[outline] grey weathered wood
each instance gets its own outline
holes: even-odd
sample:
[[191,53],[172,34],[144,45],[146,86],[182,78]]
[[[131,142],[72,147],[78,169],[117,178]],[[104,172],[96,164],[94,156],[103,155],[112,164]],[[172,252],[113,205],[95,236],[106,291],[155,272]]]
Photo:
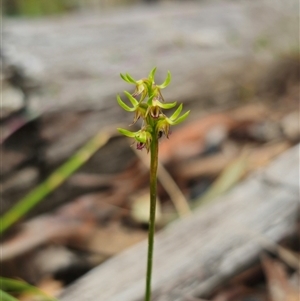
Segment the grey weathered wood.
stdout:
[[[204,296],[224,280],[257,259],[259,254],[264,247],[271,242],[276,242],[288,234],[294,229],[299,205],[299,145],[283,154],[267,169],[252,176],[213,204],[195,211],[193,215],[175,222],[156,235],[154,259],[153,296],[155,301],[183,301],[188,296]],[[147,243],[144,241],[123,253],[109,260],[93,270],[65,290],[61,297],[62,301],[80,300],[85,301],[133,301],[142,300],[144,291],[145,273],[145,266]]]
[[[18,67],[36,92],[29,95],[30,106],[38,112],[66,109],[109,108],[115,107],[115,94],[129,88],[119,77],[119,72],[130,72],[135,78],[144,77],[154,65],[158,67],[157,82],[163,80],[167,70],[171,70],[173,77],[172,89],[166,89],[165,97],[172,99],[186,100],[206,98],[211,102],[222,103],[233,99],[241,85],[257,80],[257,74],[277,58],[278,54],[297,47],[298,35],[298,21],[297,0],[275,1],[262,0],[258,1],[220,1],[174,2],[153,6],[140,6],[123,8],[113,11],[102,11],[39,19],[6,19],[3,23],[3,52],[5,60]],[[120,120],[117,113],[116,120]]]

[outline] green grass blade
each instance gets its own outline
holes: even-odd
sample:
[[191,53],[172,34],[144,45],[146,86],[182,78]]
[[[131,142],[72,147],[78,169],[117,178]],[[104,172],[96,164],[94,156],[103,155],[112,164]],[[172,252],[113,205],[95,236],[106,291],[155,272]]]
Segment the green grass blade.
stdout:
[[23,281],[8,278],[2,277],[0,277],[0,282],[1,292],[3,292],[11,298],[14,298],[12,299],[6,299],[9,300],[16,300],[16,299],[8,294],[9,293],[13,293],[13,294],[17,293],[19,294],[23,293],[41,296],[41,298],[42,296],[44,301],[58,301],[58,300],[50,296],[36,287],[29,284]]
[[96,135],[89,141],[80,149],[66,162],[49,176],[45,181],[40,184],[23,198],[3,216],[1,217],[0,222],[0,234],[6,230],[18,220],[22,217],[47,196],[57,188],[64,182],[80,167],[91,158],[92,155],[100,148],[107,143],[110,137],[108,133],[101,132]]
[[0,300],[3,301],[17,301],[19,300],[15,298],[7,293],[0,289]]

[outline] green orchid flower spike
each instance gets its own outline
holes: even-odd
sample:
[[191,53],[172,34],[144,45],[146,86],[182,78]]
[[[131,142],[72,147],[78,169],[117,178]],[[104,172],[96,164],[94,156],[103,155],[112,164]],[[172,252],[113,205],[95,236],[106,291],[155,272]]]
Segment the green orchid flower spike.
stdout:
[[189,116],[190,110],[181,115],[182,108],[182,104],[179,105],[173,114],[169,117],[165,115],[164,110],[175,108],[177,102],[166,103],[162,95],[161,90],[165,88],[170,84],[171,78],[171,74],[169,71],[165,80],[162,84],[158,85],[155,82],[155,78],[156,68],[152,68],[147,78],[136,80],[127,73],[120,75],[123,80],[131,84],[135,84],[135,91],[131,94],[125,90],[124,93],[131,104],[130,106],[125,103],[118,94],[117,97],[117,103],[126,111],[134,113],[133,124],[142,118],[142,124],[141,129],[135,132],[120,128],[117,129],[121,134],[134,139],[138,150],[146,149],[150,154],[150,211],[149,226],[148,249],[147,265],[146,284],[145,301],[151,301],[151,289],[152,267],[154,239],[155,227],[156,196],[157,194],[157,177],[158,155],[158,141],[163,134],[168,138],[170,134],[170,127],[178,124],[184,121]]
[[[166,137],[169,137],[169,130],[170,126],[178,124],[185,120],[189,114],[189,111],[179,117],[182,110],[182,104],[178,106],[178,107],[171,117],[168,118],[164,113],[163,110],[173,109],[177,104],[176,102],[168,103],[164,102],[164,99],[160,90],[165,88],[170,84],[171,78],[171,74],[169,71],[165,80],[162,84],[158,85],[155,84],[155,78],[156,68],[153,68],[150,72],[147,78],[136,80],[127,73],[125,74],[120,74],[121,78],[125,81],[136,86],[135,91],[131,94],[125,90],[124,93],[130,102],[132,106],[127,105],[118,94],[117,97],[118,104],[126,111],[135,113],[132,124],[134,124],[141,118],[143,121],[144,132],[148,132],[147,136],[151,136],[151,139],[147,139],[147,143],[140,140],[137,135],[128,135],[128,131],[123,129],[118,129],[120,133],[124,134],[126,136],[134,138],[136,140],[138,149],[142,149],[145,147],[148,151],[150,148],[149,142],[161,136],[160,133],[164,133]],[[140,100],[136,99],[140,94]]]

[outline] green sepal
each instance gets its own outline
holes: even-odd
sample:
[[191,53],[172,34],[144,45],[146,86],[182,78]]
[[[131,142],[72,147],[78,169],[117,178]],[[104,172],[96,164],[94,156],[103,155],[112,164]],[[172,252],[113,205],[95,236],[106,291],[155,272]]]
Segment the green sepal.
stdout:
[[125,136],[132,138],[135,138],[138,133],[139,132],[132,132],[125,129],[119,128],[117,128],[118,131]]
[[132,82],[129,78],[128,80],[127,75],[121,74],[120,73],[120,77],[125,81],[128,83],[129,83],[133,84],[131,83],[135,84],[135,82]]
[[182,110],[182,106],[183,107],[181,103],[179,106],[169,119],[173,121],[178,117]]
[[155,66],[150,72],[148,78],[151,82],[152,84],[154,81],[154,77],[157,69]]
[[185,113],[181,116],[178,119],[178,117],[180,114],[182,110],[183,106],[181,103],[176,110],[169,119],[168,117],[167,119],[169,124],[171,125],[175,125],[180,123],[186,119],[190,112],[191,111],[189,111]]
[[121,99],[119,95],[117,95],[117,101],[120,106],[125,110],[131,112],[135,111],[137,109],[135,108],[131,108],[124,103]]
[[125,75],[120,73],[120,77],[125,81],[129,83],[136,84],[136,82],[127,72]]
[[129,81],[130,82],[136,84],[136,80],[135,80],[127,73],[126,72],[126,76]]
[[125,81],[129,83],[130,83],[126,76],[120,73],[120,77]]
[[129,92],[125,91],[124,91],[125,94],[128,98],[134,107],[136,108],[136,105],[137,107],[139,103]]
[[161,103],[160,101],[159,106],[160,107],[164,109],[170,109],[176,106],[177,102],[169,103]]
[[190,112],[191,111],[188,111],[185,113],[176,120],[171,123],[172,125],[176,125],[184,121],[188,116]]
[[169,70],[167,76],[167,77],[165,81],[160,85],[157,85],[158,88],[162,89],[168,86],[171,80],[171,74]]

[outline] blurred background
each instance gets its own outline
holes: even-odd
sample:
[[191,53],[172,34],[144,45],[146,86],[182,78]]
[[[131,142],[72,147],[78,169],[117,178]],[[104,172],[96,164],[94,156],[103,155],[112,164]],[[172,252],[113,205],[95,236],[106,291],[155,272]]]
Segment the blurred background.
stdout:
[[[133,119],[117,105],[116,94],[124,98],[123,90],[133,91],[135,86],[131,87],[120,78],[119,73],[128,73],[135,79],[145,78],[153,67],[157,66],[156,83],[163,82],[169,69],[172,75],[171,85],[162,92],[166,101],[184,103],[184,111],[192,110],[186,123],[172,129],[170,140],[162,138],[160,145],[160,159],[167,175],[162,175],[159,184],[157,229],[161,229],[195,208],[206,205],[225,193],[255,171],[261,170],[282,153],[299,143],[299,1],[242,0],[184,1],[150,0],[3,0],[2,12],[1,77],[2,94],[1,109],[1,161],[2,276],[22,279],[55,295],[89,270],[147,237],[148,205],[148,184],[147,155],[133,151],[131,141],[117,135],[116,127],[127,127]],[[299,253],[294,235],[285,246]],[[250,278],[260,286],[267,279],[250,274]],[[216,300],[221,291],[211,293],[211,300]],[[266,287],[262,300],[269,300]],[[222,300],[247,300],[228,297]],[[19,300],[32,300],[22,295]]]

